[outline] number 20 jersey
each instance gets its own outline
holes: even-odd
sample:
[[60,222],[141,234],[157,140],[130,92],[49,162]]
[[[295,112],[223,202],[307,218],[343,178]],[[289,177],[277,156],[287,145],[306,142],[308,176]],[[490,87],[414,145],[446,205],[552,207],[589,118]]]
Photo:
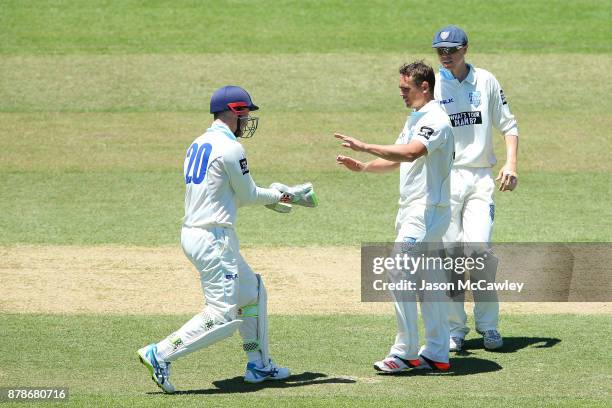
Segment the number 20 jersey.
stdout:
[[502,89],[499,83],[491,73],[483,69],[475,68],[468,64],[469,70],[468,76],[461,82],[454,78],[451,72],[442,67],[436,77],[434,96],[444,111],[448,114],[453,131],[455,144],[454,167],[492,167],[497,163],[493,148],[492,127],[494,126],[504,135],[518,135],[518,129],[516,121],[510,110]]
[[270,204],[278,202],[281,196],[280,192],[274,189],[268,189],[257,187],[251,177],[247,162],[245,150],[228,127],[220,121],[215,121],[211,127],[200,137],[196,138],[187,151],[185,159],[183,175],[186,185],[184,226],[205,228],[212,227],[222,227],[233,228],[236,222],[238,207],[253,204]]

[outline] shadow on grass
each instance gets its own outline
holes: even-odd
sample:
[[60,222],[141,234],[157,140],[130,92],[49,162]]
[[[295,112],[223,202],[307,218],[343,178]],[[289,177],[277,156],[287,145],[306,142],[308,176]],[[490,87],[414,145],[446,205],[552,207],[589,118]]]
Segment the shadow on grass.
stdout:
[[[541,348],[550,348],[561,342],[561,339],[556,338],[538,337],[503,337],[503,345],[500,349],[492,350],[486,350],[489,351],[499,353],[513,353],[528,347]],[[484,349],[482,338],[473,338],[465,341],[461,352],[457,352],[457,355],[467,355],[472,354],[467,350],[474,349]]]
[[492,372],[501,370],[503,367],[497,363],[489,360],[486,360],[473,357],[469,357],[465,358],[450,358],[451,369],[447,372],[443,372],[432,370],[408,370],[393,374],[389,373],[377,373],[381,376],[460,376],[484,373]]
[[199,394],[222,394],[243,393],[256,392],[262,389],[269,388],[289,388],[298,387],[321,384],[351,384],[357,382],[349,378],[342,378],[336,377],[332,378],[328,378],[326,374],[309,372],[305,372],[300,374],[292,375],[285,380],[275,381],[267,381],[257,384],[250,384],[244,382],[243,376],[239,376],[213,382],[216,388],[195,390],[178,391],[176,394],[182,395]]

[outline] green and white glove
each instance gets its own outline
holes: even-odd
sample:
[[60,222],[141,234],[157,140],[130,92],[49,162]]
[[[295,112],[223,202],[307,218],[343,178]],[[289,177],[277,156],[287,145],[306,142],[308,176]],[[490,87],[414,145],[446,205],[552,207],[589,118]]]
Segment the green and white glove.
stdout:
[[281,202],[289,202],[298,205],[308,207],[316,207],[318,204],[318,199],[314,191],[312,183],[306,183],[290,187],[280,183],[273,183],[269,187],[279,190],[284,196]]
[[291,204],[287,203],[280,202],[272,204],[266,205],[265,206],[265,207],[276,212],[283,213],[287,213],[291,212],[292,208]]

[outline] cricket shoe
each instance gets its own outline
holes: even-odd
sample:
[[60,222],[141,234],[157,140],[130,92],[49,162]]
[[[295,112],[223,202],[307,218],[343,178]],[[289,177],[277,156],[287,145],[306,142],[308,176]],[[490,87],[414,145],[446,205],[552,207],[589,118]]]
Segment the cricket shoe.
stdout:
[[290,371],[288,368],[276,366],[273,361],[269,359],[268,365],[264,367],[260,367],[257,363],[251,362],[247,363],[244,379],[245,382],[250,383],[259,383],[270,380],[282,380],[288,378],[290,375]]
[[410,368],[417,368],[420,364],[420,360],[408,360],[402,359],[394,355],[390,355],[383,360],[375,362],[373,366],[375,370],[388,373],[397,373]]
[[463,347],[464,339],[463,337],[457,336],[450,336],[449,347],[450,345],[449,350],[454,352],[461,351]]
[[430,359],[420,354],[419,359],[419,365],[414,369],[423,370],[431,370],[444,372],[449,371],[450,367],[450,363],[438,362]]
[[503,345],[503,340],[501,334],[496,330],[490,330],[480,331],[476,331],[483,336],[483,341],[485,349],[490,350],[500,349]]
[[155,344],[151,344],[138,350],[138,354],[140,361],[149,371],[154,382],[162,389],[164,393],[171,394],[175,393],[175,387],[169,382],[170,370],[170,363],[161,361],[157,359],[156,354],[157,348]]

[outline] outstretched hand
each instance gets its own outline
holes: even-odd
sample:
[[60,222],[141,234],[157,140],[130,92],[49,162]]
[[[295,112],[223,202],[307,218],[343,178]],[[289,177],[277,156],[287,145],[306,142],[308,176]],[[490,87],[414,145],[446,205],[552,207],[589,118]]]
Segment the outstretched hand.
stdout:
[[355,138],[344,135],[339,133],[335,133],[334,136],[335,138],[339,139],[343,142],[341,146],[346,147],[359,152],[364,151],[366,148],[366,144],[363,142]]
[[348,169],[355,172],[360,172],[364,170],[365,165],[363,162],[359,161],[347,156],[339,155],[336,158],[336,163],[339,165],[343,165]]

